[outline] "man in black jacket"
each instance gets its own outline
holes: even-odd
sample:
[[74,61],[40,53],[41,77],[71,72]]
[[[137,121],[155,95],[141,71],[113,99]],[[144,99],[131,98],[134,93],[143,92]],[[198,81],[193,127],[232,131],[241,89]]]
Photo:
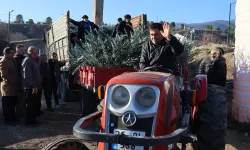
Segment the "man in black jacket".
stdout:
[[169,71],[166,70],[171,70],[170,72],[172,73],[177,75],[178,73],[178,64],[176,58],[178,55],[182,54],[184,50],[184,46],[172,35],[170,33],[170,26],[167,22],[163,25],[159,23],[154,23],[149,26],[150,33],[150,41],[146,42],[142,49],[140,61],[140,69],[143,70],[147,67],[152,67],[156,68],[152,70],[156,71],[165,72],[169,72]]
[[39,57],[41,61],[40,68],[42,79],[42,91],[43,91],[47,106],[47,109],[45,110],[52,112],[53,110],[52,111],[51,96],[52,91],[51,88],[51,78],[52,80],[51,73],[51,69],[49,64],[48,63],[47,56],[46,54],[42,54],[40,55],[39,56]]
[[24,100],[24,91],[23,91],[21,79],[22,79],[22,62],[24,59],[25,58],[24,53],[24,45],[20,44],[16,46],[16,53],[14,57],[15,64],[17,69],[19,79],[20,87],[19,86],[20,91],[20,95],[19,95],[17,107],[16,106],[18,116],[21,117],[23,115],[24,111],[24,105],[25,107]]
[[86,31],[90,32],[92,29],[92,31],[99,30],[99,27],[95,24],[92,22],[88,20],[88,16],[86,15],[85,15],[81,18],[84,20],[79,22],[72,20],[74,19],[70,19],[70,22],[77,26],[78,26],[78,39],[79,37],[82,41],[86,41],[84,39],[84,36],[87,32]]
[[204,58],[201,63],[199,67],[198,74],[206,74],[207,76],[208,84],[214,84],[225,87],[227,71],[226,60],[222,55],[224,54],[224,52],[222,48],[216,47],[211,52],[211,56]]
[[56,106],[57,109],[59,106],[58,88],[58,86],[61,81],[61,75],[60,68],[64,66],[66,63],[67,62],[58,61],[58,58],[57,53],[53,52],[52,55],[52,59],[49,59],[49,63],[51,71],[51,82],[52,80],[51,85],[52,91],[54,98]]
[[128,25],[127,33],[129,38],[130,38],[132,33],[134,33],[133,28],[133,24],[132,26],[131,19],[132,19],[131,16],[132,15],[126,14],[124,17],[127,27]]
[[122,18],[118,18],[117,21],[117,23],[114,28],[112,37],[121,36],[126,34],[126,32],[129,37],[130,33],[130,26],[127,25],[125,21],[122,20]]

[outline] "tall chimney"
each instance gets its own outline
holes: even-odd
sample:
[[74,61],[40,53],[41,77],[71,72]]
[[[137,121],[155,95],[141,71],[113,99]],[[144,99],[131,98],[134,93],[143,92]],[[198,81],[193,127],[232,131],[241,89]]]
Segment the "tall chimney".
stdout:
[[94,5],[93,12],[94,20],[93,20],[95,24],[100,25],[102,24],[103,20],[103,8],[104,0],[93,0],[94,4],[93,7]]

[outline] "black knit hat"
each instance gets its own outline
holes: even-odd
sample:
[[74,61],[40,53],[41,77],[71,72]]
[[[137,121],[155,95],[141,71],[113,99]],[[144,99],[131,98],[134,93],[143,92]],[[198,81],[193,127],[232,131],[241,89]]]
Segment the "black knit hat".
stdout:
[[84,19],[88,19],[88,16],[87,15],[83,15],[82,18]]

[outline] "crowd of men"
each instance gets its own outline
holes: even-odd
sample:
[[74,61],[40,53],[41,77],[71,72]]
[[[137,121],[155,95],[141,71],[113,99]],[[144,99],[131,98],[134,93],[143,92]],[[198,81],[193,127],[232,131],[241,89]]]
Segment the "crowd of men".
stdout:
[[[45,54],[38,55],[38,50],[35,46],[30,46],[27,51],[28,55],[24,56],[24,45],[17,45],[16,47],[12,46],[5,48],[3,52],[4,56],[0,62],[0,74],[2,79],[1,88],[3,110],[4,122],[11,125],[17,123],[24,112],[25,125],[36,125],[40,123],[35,118],[42,114],[41,109],[41,95],[44,94],[47,106],[47,111],[53,111],[52,107],[51,96],[53,95],[57,109],[59,107],[58,86],[61,81],[60,68],[65,65],[65,62],[61,62],[57,60],[57,54],[53,52],[52,58],[48,60]],[[173,73],[178,76],[178,67],[177,56],[182,54],[184,50],[184,46],[170,33],[171,29],[170,25],[166,23],[163,25],[159,23],[154,23],[149,26],[150,36],[150,41],[146,41],[146,42],[142,49],[140,63],[140,69],[143,70],[148,67],[154,67],[153,71]],[[208,77],[208,84],[215,84],[221,86],[225,86],[226,78],[226,62],[223,56],[224,52],[222,48],[215,48],[211,51],[211,55],[206,58],[201,62],[198,73],[201,74],[206,74]],[[84,15],[83,17],[83,21],[77,22],[71,19],[69,21],[78,26],[78,34],[71,34],[71,41],[74,45],[80,39],[84,41],[85,30],[90,30],[99,29],[98,26],[88,20],[88,16]],[[133,32],[130,15],[125,15],[125,22],[120,17],[113,33],[113,37],[119,36],[127,34],[129,38]],[[16,117],[16,112],[20,116]]]
[[64,66],[65,62],[58,61],[56,52],[52,54],[52,58],[48,60],[46,54],[40,54],[39,56],[38,47],[30,46],[27,51],[27,56],[24,55],[24,51],[25,49],[24,45],[17,45],[16,47],[10,44],[10,47],[6,47],[3,51],[3,57],[0,61],[1,87],[2,102],[3,114],[4,123],[8,125],[14,125],[21,121],[20,120],[24,117],[25,125],[37,125],[41,123],[36,120],[36,117],[44,113],[41,110],[41,102],[42,94],[43,92],[46,102],[47,106],[46,111],[53,111],[51,99],[53,93],[55,103],[55,108],[59,107],[58,85],[61,80],[60,71],[60,67]]

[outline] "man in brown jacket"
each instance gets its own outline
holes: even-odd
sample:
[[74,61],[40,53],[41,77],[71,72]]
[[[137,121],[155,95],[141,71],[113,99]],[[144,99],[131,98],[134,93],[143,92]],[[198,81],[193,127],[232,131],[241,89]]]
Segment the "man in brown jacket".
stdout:
[[16,105],[18,101],[19,87],[18,73],[15,65],[13,57],[15,53],[15,50],[12,48],[8,47],[3,50],[4,56],[2,60],[1,58],[0,65],[0,71],[1,77],[3,80],[1,84],[2,103],[3,109],[4,122],[7,124],[12,125],[16,123],[15,110]]

